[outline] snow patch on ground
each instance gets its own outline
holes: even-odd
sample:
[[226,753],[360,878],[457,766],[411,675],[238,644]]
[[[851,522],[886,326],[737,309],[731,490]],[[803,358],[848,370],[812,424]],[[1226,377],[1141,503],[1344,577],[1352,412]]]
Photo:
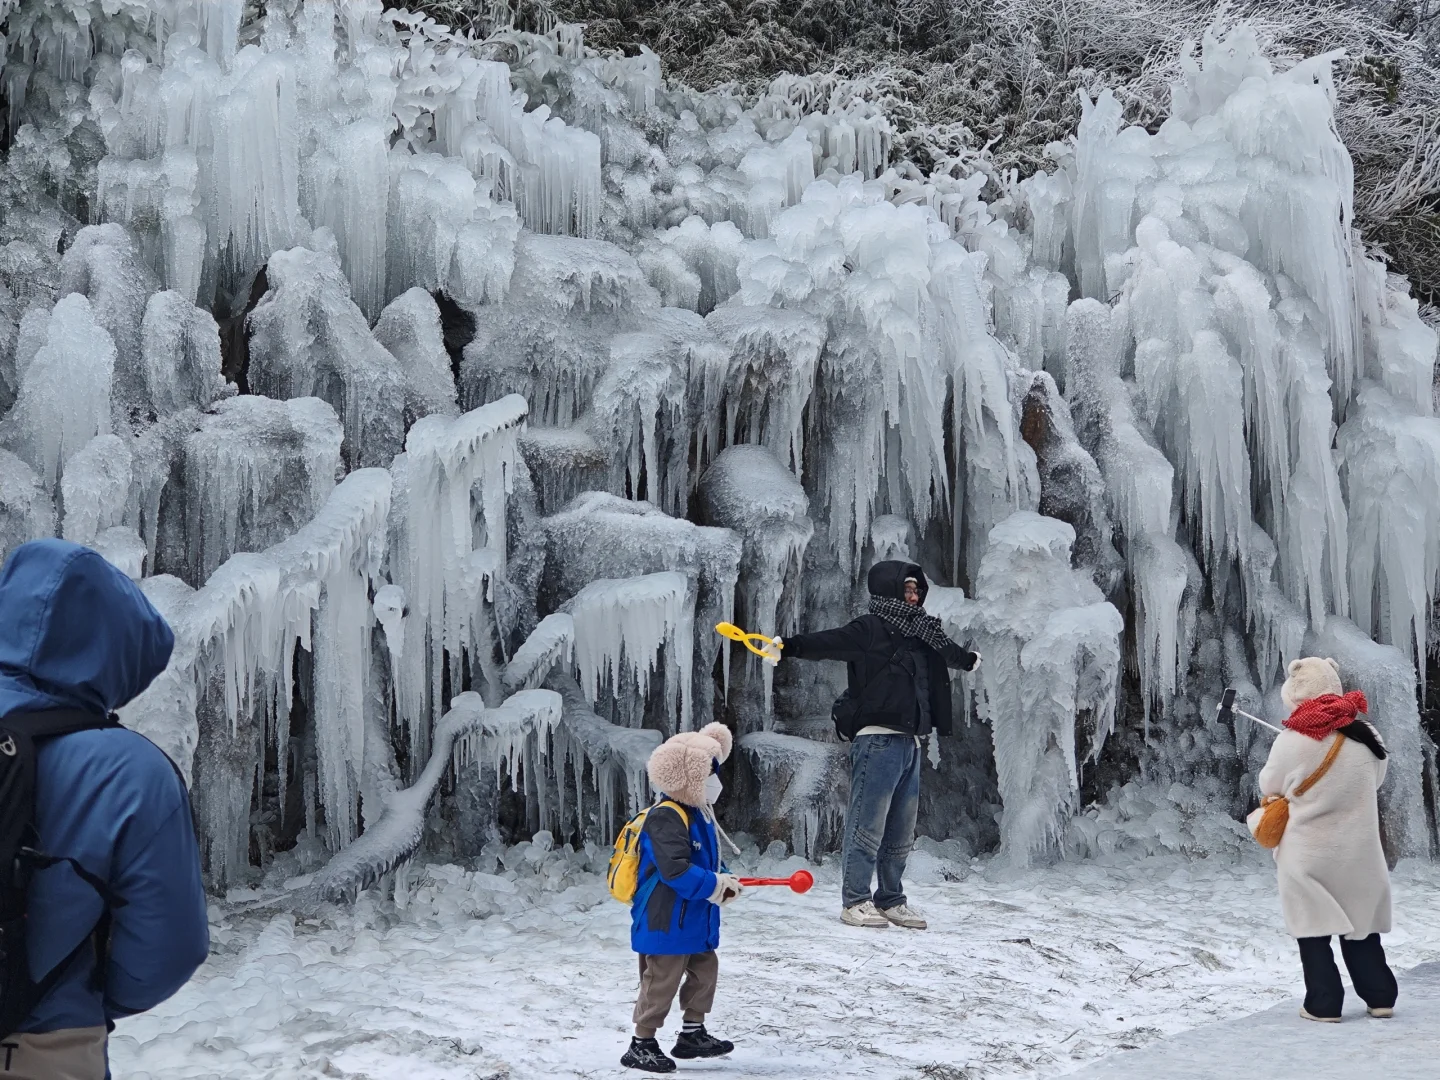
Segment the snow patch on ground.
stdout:
[[[731,869],[780,876],[810,864],[818,882],[809,895],[759,888],[727,910],[722,933],[720,990],[710,1026],[738,1046],[731,1060],[681,1068],[711,1077],[820,1076],[964,1080],[1059,1076],[1097,1058],[1215,1020],[1252,1014],[1298,993],[1301,975],[1293,941],[1284,934],[1269,859],[1254,851],[1241,861],[1101,860],[1016,873],[960,856],[958,847],[921,840],[911,862],[910,900],[931,918],[929,932],[854,930],[838,923],[838,859],[814,866],[774,845],[764,855],[740,837],[744,850]],[[329,908],[313,920],[245,912],[246,893],[212,909],[213,955],[193,982],[154,1012],[121,1022],[112,1041],[112,1066],[128,1079],[404,1077],[408,1080],[468,1080],[619,1077],[637,978],[625,910],[607,897],[601,872],[608,850],[552,850],[543,842],[488,852],[471,864],[412,867],[400,904],[366,893],[353,909]],[[1395,872],[1396,928],[1385,944],[1397,969],[1440,958],[1440,866],[1406,861]],[[673,1012],[662,1041],[679,1027]]]

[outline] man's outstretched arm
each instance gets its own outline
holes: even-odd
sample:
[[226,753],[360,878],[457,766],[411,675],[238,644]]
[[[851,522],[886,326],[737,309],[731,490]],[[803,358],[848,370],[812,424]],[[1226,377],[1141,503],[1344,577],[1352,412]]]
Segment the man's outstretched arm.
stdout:
[[830,660],[849,662],[862,660],[873,648],[872,634],[866,619],[857,619],[841,627],[808,634],[800,634],[784,639],[781,654],[781,659]]
[[968,672],[974,670],[980,658],[979,653],[969,650],[953,642],[948,642],[941,651],[941,655],[948,667],[955,668]]

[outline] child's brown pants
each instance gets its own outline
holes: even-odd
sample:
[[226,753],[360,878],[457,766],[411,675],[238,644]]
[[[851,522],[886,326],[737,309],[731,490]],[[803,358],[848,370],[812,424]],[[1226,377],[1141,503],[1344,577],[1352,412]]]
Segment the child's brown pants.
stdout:
[[685,1021],[700,1022],[712,1008],[718,981],[718,955],[713,951],[689,955],[639,955],[640,988],[633,1016],[636,1037],[653,1038],[665,1020],[678,991]]

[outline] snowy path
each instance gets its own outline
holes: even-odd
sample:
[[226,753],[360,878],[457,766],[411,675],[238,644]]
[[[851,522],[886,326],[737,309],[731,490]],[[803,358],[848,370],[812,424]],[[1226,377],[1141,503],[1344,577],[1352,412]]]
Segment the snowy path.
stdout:
[[[836,921],[836,867],[821,867],[811,895],[759,889],[727,912],[714,1031],[740,1044],[731,1061],[683,1068],[712,1078],[837,1076],[944,1080],[1061,1075],[1099,1057],[1202,1024],[1255,1013],[1292,996],[1299,988],[1298,959],[1282,930],[1271,871],[1259,860],[1239,866],[1157,859],[1125,869],[1082,864],[1008,878],[916,853],[911,897],[932,919],[929,933],[851,930]],[[406,910],[366,899],[354,910],[309,923],[216,913],[216,953],[196,981],[154,1013],[122,1023],[112,1047],[117,1077],[193,1078],[325,1077],[445,1080],[618,1077],[636,978],[623,909],[609,900],[593,870],[600,856],[543,854],[533,847],[526,857],[506,854],[513,871],[500,877],[441,866],[418,872]],[[1406,864],[1396,873],[1396,931],[1386,942],[1397,968],[1440,958],[1440,866]],[[752,851],[746,869],[783,873],[802,863],[757,857]]]
[[1356,1064],[1382,1062],[1385,1080],[1434,1080],[1440,1045],[1440,964],[1430,963],[1401,975],[1399,1005],[1395,1019],[1380,1021],[1366,1018],[1363,1004],[1348,996],[1344,1023],[1338,1026],[1313,1024],[1298,1017],[1299,998],[1255,1016],[1205,1026],[1091,1066],[1074,1075],[1074,1080],[1209,1080],[1217,1076],[1252,1076],[1275,1080],[1349,1080],[1362,1074]]

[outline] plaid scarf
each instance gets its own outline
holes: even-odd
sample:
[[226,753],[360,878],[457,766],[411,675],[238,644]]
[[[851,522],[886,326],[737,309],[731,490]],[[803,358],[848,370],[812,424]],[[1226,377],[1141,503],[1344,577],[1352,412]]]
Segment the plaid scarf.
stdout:
[[939,652],[953,643],[944,632],[939,619],[926,613],[922,608],[894,598],[876,596],[872,594],[869,601],[869,612],[879,617],[904,635],[919,639]]

